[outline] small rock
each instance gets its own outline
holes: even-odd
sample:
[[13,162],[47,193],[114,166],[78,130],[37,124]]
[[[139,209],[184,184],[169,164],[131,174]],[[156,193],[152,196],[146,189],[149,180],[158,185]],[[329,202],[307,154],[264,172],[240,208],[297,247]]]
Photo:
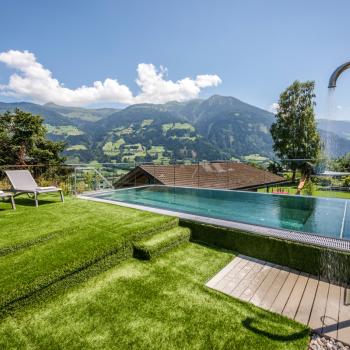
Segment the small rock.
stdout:
[[309,349],[312,350],[350,350],[350,347],[347,345],[345,345],[341,342],[333,338],[326,338],[314,333],[311,337],[309,345]]
[[316,340],[318,345],[321,346],[323,346],[324,345],[320,337],[319,336]]

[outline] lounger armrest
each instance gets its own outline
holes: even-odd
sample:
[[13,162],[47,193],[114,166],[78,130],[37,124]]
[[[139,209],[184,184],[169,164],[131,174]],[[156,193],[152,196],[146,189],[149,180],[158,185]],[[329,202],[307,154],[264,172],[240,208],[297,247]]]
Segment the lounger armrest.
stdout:
[[60,189],[54,186],[39,186],[35,189],[38,190],[57,190]]
[[35,190],[36,193],[42,193],[55,192],[62,191],[62,189],[54,186],[48,186],[46,187],[37,187]]

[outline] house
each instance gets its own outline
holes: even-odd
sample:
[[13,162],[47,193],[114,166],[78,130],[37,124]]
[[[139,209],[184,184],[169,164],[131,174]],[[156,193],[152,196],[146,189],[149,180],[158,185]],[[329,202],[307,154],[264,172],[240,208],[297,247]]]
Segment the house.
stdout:
[[253,166],[236,162],[213,162],[211,163],[189,164],[161,165],[149,164],[139,165],[126,174],[114,183],[115,187],[122,187],[139,186],[153,184],[172,186],[209,188],[244,190],[255,190],[259,188],[266,187],[285,182],[284,178],[264,170],[259,169]]

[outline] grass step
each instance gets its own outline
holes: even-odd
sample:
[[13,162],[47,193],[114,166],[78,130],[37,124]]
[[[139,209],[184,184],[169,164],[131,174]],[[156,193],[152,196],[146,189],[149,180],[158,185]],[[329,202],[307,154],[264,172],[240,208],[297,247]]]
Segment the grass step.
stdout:
[[134,256],[140,259],[149,260],[175,247],[184,242],[189,241],[190,237],[190,228],[180,227],[181,226],[165,231],[155,234],[151,237],[147,239],[144,239],[134,243]]
[[[83,226],[92,226],[96,228],[100,228],[105,231],[113,232],[119,229],[120,225],[128,224],[133,226],[138,220],[142,225],[142,220],[152,217],[156,217],[157,215],[149,213],[145,216],[144,212],[118,206],[75,199],[67,196],[65,203],[51,202],[51,196],[43,195],[41,201],[42,205],[38,208],[34,208],[30,199],[21,197],[16,198],[17,210],[0,210],[1,231],[0,234],[0,257],[21,250],[28,249],[35,245],[41,244],[69,233],[72,229],[78,226],[83,230]],[[162,230],[169,229],[178,225],[178,218],[169,218],[161,219],[162,222],[167,221],[167,227],[163,227]],[[143,231],[141,236],[136,239],[142,239],[146,236]]]
[[[63,230],[62,234],[56,236],[49,240],[0,256],[0,312],[14,303],[28,297],[69,276],[83,270],[109,256],[116,255],[122,260],[132,256],[134,241],[144,239],[155,233],[169,229],[178,225],[178,220],[174,218],[147,213],[114,206],[101,205],[106,212],[110,211],[112,215],[102,213],[97,217],[93,215]],[[54,209],[57,216],[61,215],[60,210],[65,205],[58,205]],[[16,229],[21,232],[22,225],[18,224]],[[91,203],[92,208],[101,204],[99,203]],[[80,202],[76,201],[74,206],[79,208]],[[35,229],[35,222],[30,224],[33,230]],[[19,207],[18,214],[22,214]],[[104,215],[105,221],[100,219]],[[33,211],[41,209],[34,208]]]

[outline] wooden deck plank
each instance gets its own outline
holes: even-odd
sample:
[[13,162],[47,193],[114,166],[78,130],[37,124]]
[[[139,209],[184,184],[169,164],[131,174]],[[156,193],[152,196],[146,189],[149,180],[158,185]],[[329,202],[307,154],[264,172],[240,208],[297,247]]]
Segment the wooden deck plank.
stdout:
[[206,285],[209,287],[213,287],[223,278],[238,264],[242,261],[242,258],[239,256],[237,256],[228,264],[221,270],[212,278],[208,281]]
[[238,256],[207,282],[207,286],[242,300],[248,301],[265,309],[278,313],[302,323],[319,332],[327,335],[346,343],[350,343],[350,305],[344,304],[344,288],[321,281],[316,277],[256,259],[243,256]]
[[270,309],[278,294],[280,290],[284,284],[289,274],[289,270],[280,270],[279,274],[278,275],[272,285],[270,289],[262,301],[260,305],[261,307],[266,309],[268,310]]
[[250,270],[246,275],[244,279],[240,281],[240,282],[234,289],[229,292],[230,295],[234,297],[240,297],[240,296],[244,291],[252,282],[257,274],[263,269],[264,266],[265,265],[259,262],[253,262]]
[[217,289],[224,293],[229,294],[230,291],[237,286],[250,270],[252,267],[252,262],[248,260],[242,260],[242,263],[239,265],[237,265],[237,268],[230,271],[230,273],[218,284]]
[[220,290],[224,293],[229,294],[246,276],[252,268],[254,263],[255,262],[247,260],[246,262],[240,269],[236,271],[232,271],[232,274],[226,278],[226,285],[222,284],[220,288]]
[[323,322],[323,318],[325,314],[326,307],[327,301],[328,296],[329,284],[323,281],[319,281],[319,282],[316,294],[311,312],[310,317],[309,323],[308,323],[311,328],[319,332],[321,332],[323,328],[324,323]]
[[322,331],[322,333],[334,338],[337,338],[337,328],[339,316],[339,311],[341,291],[341,287],[331,284],[330,283],[326,307],[324,319],[323,321],[324,325]]
[[307,274],[300,274],[298,277],[293,289],[284,308],[282,312],[283,315],[289,318],[294,319],[296,314],[306,286],[307,284],[309,275]]
[[250,302],[257,306],[261,306],[262,303],[266,295],[269,291],[271,288],[272,282],[273,284],[280,271],[280,269],[279,268],[274,266],[270,269],[268,274],[253,296],[250,300]]
[[[338,331],[337,334],[339,340],[347,343],[350,344],[350,305],[348,305],[344,304],[344,297],[345,289],[341,288],[340,300],[339,315]],[[349,289],[347,293],[350,293]]]
[[295,319],[297,321],[304,324],[308,324],[309,319],[316,293],[319,280],[318,279],[313,277],[309,277],[305,290],[298,309]]
[[259,273],[243,292],[240,296],[240,299],[247,301],[248,301],[252,298],[256,291],[260,286],[271,270],[273,265],[268,263],[263,266]]
[[[242,260],[231,269],[223,278],[216,283],[215,288],[216,289],[222,291],[228,284],[237,282],[238,276],[242,275],[241,270],[245,268],[249,268],[250,264],[249,260],[240,259]],[[235,276],[234,278],[232,277]]]
[[287,302],[296,282],[298,278],[299,274],[293,272],[289,272],[289,274],[284,284],[280,290],[277,296],[270,309],[272,311],[281,314]]

